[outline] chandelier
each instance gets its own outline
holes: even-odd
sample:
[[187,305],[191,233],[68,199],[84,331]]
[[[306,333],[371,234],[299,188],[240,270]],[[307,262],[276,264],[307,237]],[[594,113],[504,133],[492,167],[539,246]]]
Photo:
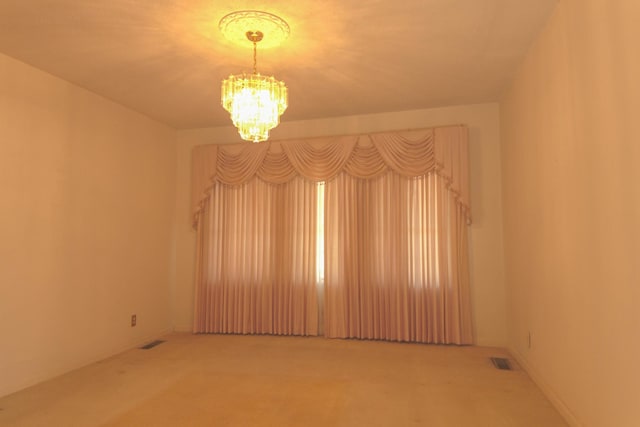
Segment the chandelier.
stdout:
[[219,27],[228,39],[239,41],[239,33],[244,32],[244,38],[253,44],[253,74],[244,73],[230,76],[222,82],[221,91],[221,101],[223,108],[229,112],[233,123],[237,128],[242,139],[256,143],[266,141],[269,137],[269,131],[277,126],[280,121],[280,116],[286,109],[288,105],[288,97],[287,88],[284,83],[271,76],[263,76],[257,70],[257,44],[265,38],[265,33],[275,36],[271,43],[277,43],[288,36],[289,28],[285,21],[274,15],[265,12],[253,11],[242,11],[229,14],[222,18]]

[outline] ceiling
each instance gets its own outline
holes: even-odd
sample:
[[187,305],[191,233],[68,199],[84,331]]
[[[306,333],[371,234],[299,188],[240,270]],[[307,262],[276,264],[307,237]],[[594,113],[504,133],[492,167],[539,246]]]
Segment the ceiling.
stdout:
[[258,70],[286,82],[289,89],[289,107],[281,119],[286,121],[427,108],[440,106],[497,101],[508,84],[522,58],[554,7],[556,0],[300,0],[293,1],[202,0],[0,0],[0,52],[43,70],[178,129],[230,125],[228,114],[220,105],[220,83],[226,76],[252,70],[252,46],[240,47],[226,40],[218,29],[219,19],[233,11],[246,9],[261,10],[278,15],[287,21],[291,29],[290,37],[279,47],[258,50]]

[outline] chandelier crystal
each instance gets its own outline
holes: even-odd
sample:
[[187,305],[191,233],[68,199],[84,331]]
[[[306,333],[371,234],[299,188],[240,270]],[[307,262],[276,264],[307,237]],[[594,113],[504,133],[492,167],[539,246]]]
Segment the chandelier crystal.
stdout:
[[[269,137],[269,131],[277,126],[280,121],[280,116],[286,109],[288,105],[288,93],[285,84],[271,76],[263,76],[257,70],[257,43],[263,39],[264,35],[261,31],[251,30],[245,33],[247,39],[253,43],[254,65],[252,74],[231,75],[222,82],[221,93],[221,101],[223,108],[229,112],[233,123],[237,128],[242,139],[256,143],[266,141]],[[219,23],[222,30],[224,21],[228,27],[230,13]],[[269,19],[275,16],[261,12],[253,12],[260,14],[269,15]],[[242,11],[243,16],[252,11]]]

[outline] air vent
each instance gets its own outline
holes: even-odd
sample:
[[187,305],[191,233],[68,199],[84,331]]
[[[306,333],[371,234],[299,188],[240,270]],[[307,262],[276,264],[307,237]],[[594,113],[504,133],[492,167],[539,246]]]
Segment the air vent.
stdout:
[[508,359],[504,358],[496,357],[491,357],[490,359],[495,367],[498,369],[503,370],[512,370],[511,366]]
[[141,349],[145,349],[146,350],[151,349],[164,342],[166,342],[162,340],[155,340],[141,347]]

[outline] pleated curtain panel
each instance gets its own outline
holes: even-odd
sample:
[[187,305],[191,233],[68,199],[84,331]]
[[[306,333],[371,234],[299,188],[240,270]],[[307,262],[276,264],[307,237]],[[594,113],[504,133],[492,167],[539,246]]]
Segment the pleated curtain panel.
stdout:
[[473,339],[470,311],[467,228],[471,220],[468,181],[468,134],[466,126],[449,126],[418,130],[249,144],[205,145],[194,148],[192,162],[193,225],[197,233],[194,333],[317,335],[339,338],[357,338],[430,343],[471,344]]

